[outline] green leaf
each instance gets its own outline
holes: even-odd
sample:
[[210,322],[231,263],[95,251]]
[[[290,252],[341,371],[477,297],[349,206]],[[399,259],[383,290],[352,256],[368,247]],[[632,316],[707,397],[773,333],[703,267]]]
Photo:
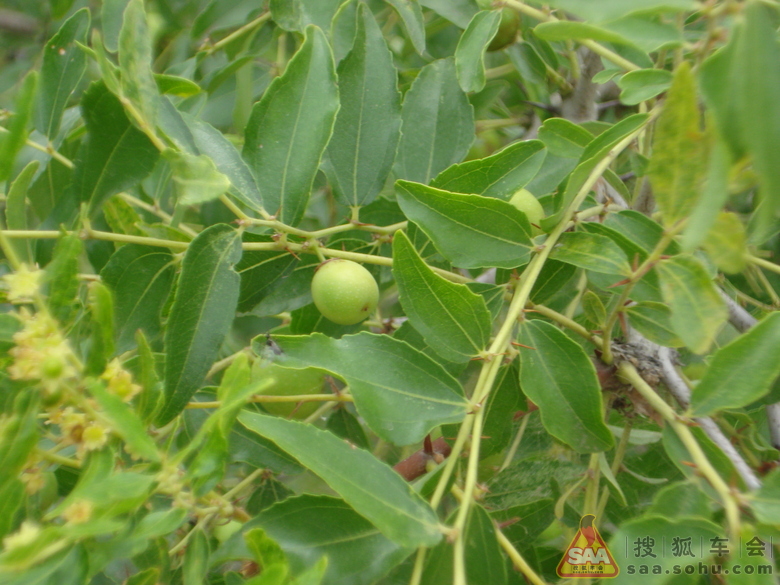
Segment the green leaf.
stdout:
[[[298,260],[291,254],[285,251],[246,250],[243,254],[241,260],[235,267],[241,278],[241,284],[238,310],[243,312],[250,311],[270,293],[276,285],[287,279],[298,264]],[[243,237],[246,242],[272,242],[272,237],[248,233],[244,233]]]
[[412,324],[423,336],[430,347],[447,360],[457,363],[465,363],[485,349],[491,333],[491,316],[482,297],[472,292],[463,284],[455,284],[434,273],[420,257],[403,231],[397,231],[393,239],[393,272],[398,288],[401,305]]
[[86,44],[88,31],[90,26],[90,11],[83,7],[63,23],[59,30],[45,45],[37,94],[36,113],[36,129],[52,140],[59,130],[64,110],[73,92],[78,85],[86,69],[88,56],[76,45],[79,43]]
[[[324,555],[330,560],[323,584],[328,585],[369,585],[374,583],[409,554],[412,550],[399,546],[387,538],[368,521],[343,501],[329,496],[303,494],[286,500],[262,512],[246,524],[242,530],[247,531],[259,526],[285,550],[292,573],[296,574],[314,565],[317,559]],[[218,561],[243,558],[244,554],[240,547],[225,547],[227,553],[221,557],[219,550],[216,554]],[[228,557],[227,550],[233,552]],[[233,540],[238,541],[237,535]]]
[[54,317],[64,324],[69,323],[77,310],[79,305],[77,298],[79,287],[78,273],[79,259],[84,247],[82,240],[76,235],[63,235],[58,241],[54,249],[52,262],[46,268],[47,296],[48,304]]
[[243,154],[258,181],[265,209],[287,224],[296,225],[302,218],[320,161],[331,135],[339,104],[335,68],[332,54],[325,36],[320,29],[310,25],[306,30],[305,40],[288,64],[283,75],[274,79],[252,111],[246,130]]
[[110,290],[100,281],[90,282],[88,299],[91,318],[90,326],[91,330],[89,349],[85,365],[85,374],[90,375],[100,375],[104,371],[109,358],[114,355],[114,333],[113,324],[114,320],[113,299]]
[[91,211],[97,211],[107,198],[134,186],[151,172],[159,157],[159,152],[145,135],[130,123],[118,98],[109,92],[103,83],[98,82],[92,84],[82,98],[81,105],[88,134],[75,162],[73,182],[79,201],[89,202]]
[[593,139],[593,134],[581,126],[563,118],[554,117],[545,120],[538,134],[539,138],[547,147],[550,153],[556,156],[568,158],[579,158],[582,154],[584,149]]
[[127,450],[135,456],[139,456],[149,461],[160,462],[160,455],[154,442],[151,438],[142,422],[127,404],[119,397],[108,392],[102,383],[94,383],[89,386],[89,391],[101,407],[102,413],[111,423],[111,430],[125,441]]
[[0,430],[0,463],[3,473],[0,479],[0,485],[5,485],[15,479],[26,463],[29,456],[37,444],[39,437],[37,414],[39,403],[38,392],[31,390],[23,390],[14,398],[13,414],[4,421],[4,425]]
[[484,87],[486,82],[484,60],[484,56],[488,45],[496,34],[501,18],[501,10],[481,11],[475,14],[468,26],[461,36],[455,51],[455,65],[459,83],[464,92],[480,92]]
[[546,149],[542,142],[535,140],[528,140],[513,143],[494,154],[485,158],[453,165],[438,174],[431,182],[431,186],[446,191],[468,194],[475,194],[507,200],[518,190],[526,186],[538,172],[546,156]]
[[140,328],[135,334],[139,362],[137,380],[142,388],[136,400],[136,409],[139,415],[145,423],[151,422],[162,404],[162,389],[157,373],[155,357],[143,332]]
[[630,318],[631,325],[649,340],[660,345],[668,347],[680,347],[685,345],[674,331],[672,324],[672,311],[666,304],[652,301],[643,301],[629,307],[626,311]]
[[176,270],[173,255],[164,248],[133,244],[127,244],[115,252],[101,272],[102,281],[113,290],[115,301],[115,322],[117,334],[117,352],[122,353],[133,347],[136,331],[140,329],[150,339],[155,340],[161,330],[161,312],[170,294]]
[[[372,430],[385,440],[398,445],[406,445],[421,441],[432,429],[441,424],[461,422],[468,406],[459,383],[431,358],[407,344],[392,337],[365,332],[336,339],[317,333],[307,336],[273,336],[282,353],[274,358],[282,366],[299,369],[313,365],[341,378],[349,385],[357,410]],[[265,335],[253,341],[256,353],[264,352]]]
[[644,14],[672,12],[684,12],[694,10],[696,4],[691,0],[601,0],[597,2],[583,2],[579,0],[552,0],[549,4],[553,6],[575,14],[588,21],[601,22],[610,21],[634,12],[640,12]]
[[0,538],[5,537],[11,530],[15,521],[17,512],[25,499],[25,486],[19,479],[12,477],[0,482]]
[[686,61],[677,69],[662,112],[656,124],[653,154],[648,171],[653,187],[653,193],[663,216],[664,222],[668,227],[688,216],[695,206],[702,182],[704,166],[704,144],[699,122],[699,113],[695,82],[689,65]]
[[208,538],[204,531],[201,527],[194,527],[194,532],[190,537],[186,547],[182,567],[182,581],[183,585],[205,585],[210,564],[209,563],[210,550]]
[[[5,214],[7,230],[28,230],[27,211],[27,196],[30,185],[40,165],[39,161],[34,160],[27,164],[10,185],[7,192]],[[31,244],[29,240],[11,241],[20,261],[31,264],[33,256]]]
[[471,19],[478,10],[477,4],[472,0],[420,0],[421,5],[434,11],[460,28],[465,29],[468,25]]
[[528,262],[533,244],[530,238],[531,228],[525,215],[509,203],[497,199],[476,195],[458,194],[407,181],[396,181],[396,192],[399,204],[407,217],[421,228],[442,254],[455,265],[462,268],[473,268],[493,266],[504,268],[515,268]]
[[725,322],[728,316],[726,307],[704,266],[694,257],[686,255],[681,255],[659,262],[656,267],[664,300],[672,311],[672,327],[679,337],[692,352],[702,355],[709,349],[719,329]]
[[160,94],[168,94],[186,98],[197,94],[201,92],[200,86],[196,83],[186,78],[178,76],[165,74],[154,74],[154,79]]
[[474,137],[474,119],[473,109],[457,82],[454,60],[450,58],[434,61],[422,69],[405,96],[402,109],[402,132],[395,163],[395,173],[398,178],[427,184],[437,174],[453,164],[461,161],[468,151]]
[[400,134],[401,115],[400,94],[397,88],[397,72],[393,64],[393,57],[371,12],[364,3],[360,3],[357,16],[357,28],[352,49],[338,66],[339,97],[341,105],[323,163],[324,169],[338,201],[347,206],[365,205],[373,201],[382,189],[391,170]]
[[132,537],[144,539],[155,539],[170,534],[179,528],[184,522],[188,515],[187,511],[181,508],[171,508],[152,512],[143,517],[134,528]]
[[417,0],[384,0],[394,8],[403,23],[409,37],[415,50],[419,55],[423,55],[426,47],[425,26],[421,9]]
[[0,181],[7,181],[11,176],[17,155],[24,146],[29,134],[28,127],[32,114],[35,93],[38,77],[38,72],[32,71],[24,77],[15,100],[15,113],[11,115],[8,123],[7,132],[0,134]]
[[[481,506],[476,505],[471,508],[464,530],[465,556],[466,577],[469,583],[478,583],[482,585],[505,585],[507,581],[507,569],[496,536],[496,529],[489,515]],[[447,585],[453,583],[453,556],[454,546],[448,542],[440,542],[428,555],[423,573],[422,582],[428,585]]]
[[743,271],[746,267],[748,251],[747,246],[747,239],[744,225],[740,218],[733,212],[721,212],[717,216],[713,225],[703,243],[703,247],[718,269],[729,274],[736,274]]
[[303,32],[307,25],[313,24],[324,30],[328,28],[340,4],[340,0],[271,0],[269,5],[274,21],[285,30]]
[[119,34],[118,57],[121,73],[120,86],[123,97],[129,100],[136,107],[146,123],[152,127],[156,124],[159,95],[156,83],[152,71],[152,42],[147,23],[143,0],[130,0],[127,5],[123,14],[123,23]]
[[186,205],[194,205],[208,202],[218,198],[228,190],[231,184],[227,176],[217,170],[213,160],[205,155],[193,155],[167,148],[163,153],[164,158],[169,162],[172,174],[172,179],[177,198],[177,204]]
[[169,319],[165,337],[166,360],[165,365],[165,404],[157,419],[158,426],[166,424],[182,411],[189,400],[202,383],[217,354],[234,318],[239,292],[239,277],[232,267],[241,256],[240,234],[228,225],[217,224],[201,232],[188,247],[182,265],[182,271]]
[[101,23],[103,32],[105,36],[105,48],[111,52],[117,52],[120,31],[122,26],[122,20],[123,14],[130,0],[103,0],[101,10]]
[[317,429],[310,425],[243,411],[238,421],[252,431],[271,440],[322,479],[353,508],[378,528],[386,537],[403,547],[431,546],[440,541],[439,521],[430,506],[393,470],[368,452],[351,446],[331,433]]
[[721,410],[743,407],[764,396],[780,374],[780,362],[777,358],[777,349],[780,345],[780,314],[772,313],[746,332],[718,350],[711,359],[707,370],[693,392],[691,406],[694,416],[711,415]]
[[370,449],[370,444],[365,431],[359,420],[345,407],[336,408],[328,418],[325,428],[336,435],[363,449]]
[[520,348],[520,383],[525,395],[539,407],[543,423],[548,432],[580,453],[603,451],[609,450],[614,444],[613,436],[604,423],[601,387],[593,364],[580,345],[554,326],[546,322],[533,320],[524,322],[520,330],[519,343],[534,349]]
[[622,76],[617,83],[621,89],[620,98],[621,102],[627,105],[635,105],[652,98],[667,90],[672,85],[672,76],[671,72],[660,69],[642,69],[635,71],[631,71]]
[[763,486],[752,497],[751,506],[759,521],[769,525],[774,525],[780,522],[780,470],[774,469],[763,481]]
[[728,189],[729,173],[731,166],[731,160],[728,146],[719,137],[715,136],[712,141],[704,186],[696,204],[689,217],[682,237],[681,246],[686,251],[691,251],[699,245],[706,236],[715,222],[719,212],[727,201],[729,193]]
[[561,41],[589,39],[604,42],[628,45],[634,44],[629,40],[617,33],[598,26],[583,22],[564,20],[539,23],[533,30],[535,35],[544,40],[552,42]]
[[569,232],[562,234],[549,257],[592,271],[609,274],[630,275],[632,271],[625,254],[621,248],[606,236],[585,232]]
[[606,310],[603,303],[597,294],[590,290],[587,290],[582,297],[582,301],[581,301],[583,312],[589,321],[598,327],[602,327],[606,322]]
[[159,581],[160,569],[155,567],[140,572],[130,577],[125,581],[124,585],[156,585]]
[[206,122],[187,115],[183,115],[195,143],[201,154],[210,157],[219,172],[225,174],[230,181],[230,192],[250,208],[258,211],[263,209],[262,196],[249,168],[233,144],[222,133]]

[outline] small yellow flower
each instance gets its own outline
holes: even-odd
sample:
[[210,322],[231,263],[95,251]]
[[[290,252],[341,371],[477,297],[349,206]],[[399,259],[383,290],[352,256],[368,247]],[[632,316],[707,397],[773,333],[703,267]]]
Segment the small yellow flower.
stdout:
[[12,303],[27,303],[31,302],[35,294],[38,292],[41,279],[43,275],[43,271],[36,268],[30,270],[26,264],[22,264],[16,272],[4,275],[2,278],[7,288],[7,300]]
[[96,450],[102,448],[106,443],[108,439],[108,432],[106,428],[96,423],[92,423],[83,430],[81,447],[87,451]]
[[94,509],[92,503],[87,500],[82,499],[74,502],[63,512],[62,516],[66,521],[67,523],[72,525],[85,523],[90,520]]
[[46,483],[42,471],[38,466],[28,468],[22,473],[20,478],[25,487],[25,490],[28,495],[33,495],[42,489]]
[[22,524],[19,530],[3,539],[3,544],[6,552],[29,545],[35,541],[41,532],[41,528],[33,522],[26,520]]
[[47,315],[40,313],[33,315],[23,309],[18,315],[24,326],[22,330],[13,335],[13,340],[17,345],[8,352],[14,359],[14,363],[9,366],[8,371],[11,378],[26,380],[42,380],[47,391],[54,392],[63,380],[73,377],[77,373],[71,363],[71,350],[59,330],[56,321]]
[[141,388],[138,384],[133,383],[131,374],[123,368],[118,358],[114,358],[111,362],[108,363],[104,372],[101,377],[107,381],[107,390],[119,397],[126,402],[130,401],[134,396],[140,392]]

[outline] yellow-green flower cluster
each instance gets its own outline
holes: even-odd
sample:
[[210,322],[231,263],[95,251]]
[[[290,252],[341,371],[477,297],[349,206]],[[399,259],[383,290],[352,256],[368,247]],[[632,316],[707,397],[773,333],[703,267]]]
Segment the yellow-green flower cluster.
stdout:
[[15,360],[8,370],[10,378],[21,380],[40,380],[47,391],[54,392],[62,381],[73,377],[76,373],[73,363],[73,355],[66,341],[60,332],[55,320],[45,313],[31,314],[23,308],[18,315],[24,325],[23,329],[12,336],[16,346],[8,352]]
[[32,302],[39,289],[40,283],[44,272],[38,268],[29,269],[26,264],[22,264],[15,272],[4,275],[2,279],[7,291],[6,296],[8,302],[16,304],[27,303]]

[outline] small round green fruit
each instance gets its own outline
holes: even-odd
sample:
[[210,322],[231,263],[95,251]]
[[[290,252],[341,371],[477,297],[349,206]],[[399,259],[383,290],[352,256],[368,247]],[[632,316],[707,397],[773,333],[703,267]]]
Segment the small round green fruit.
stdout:
[[512,197],[509,201],[513,206],[524,213],[531,224],[535,235],[542,232],[536,227],[545,216],[544,208],[539,201],[531,192],[526,189],[519,189]]
[[215,526],[214,531],[214,535],[219,542],[223,543],[229,539],[234,534],[243,528],[243,523],[236,520],[230,520],[228,523]]
[[319,267],[312,280],[311,289],[313,299],[316,306],[323,315],[332,322],[343,325],[351,325],[359,323],[368,317],[376,308],[379,298],[379,292],[377,284],[370,272],[359,264],[349,260],[339,259],[333,259],[325,262]]
[[508,7],[504,7],[501,12],[501,17],[498,30],[496,34],[488,46],[487,51],[494,52],[503,49],[514,43],[516,40],[520,24],[520,17],[518,12]]
[[[258,394],[272,396],[289,396],[318,394],[322,392],[325,379],[325,372],[315,368],[296,369],[284,368],[277,364],[272,364],[254,372],[253,377],[271,378],[275,381],[269,386],[263,388]],[[315,401],[301,403],[299,407],[297,402],[262,402],[263,408],[269,413],[287,418],[304,419],[313,414],[322,403]]]

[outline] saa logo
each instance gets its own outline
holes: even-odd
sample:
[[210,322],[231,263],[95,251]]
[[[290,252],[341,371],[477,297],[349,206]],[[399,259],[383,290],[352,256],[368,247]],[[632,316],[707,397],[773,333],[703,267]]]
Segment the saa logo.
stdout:
[[606,544],[593,523],[595,519],[595,515],[589,514],[582,517],[580,527],[565,552],[557,568],[557,575],[563,578],[591,578],[595,576],[602,578],[615,578],[619,573],[619,569]]

